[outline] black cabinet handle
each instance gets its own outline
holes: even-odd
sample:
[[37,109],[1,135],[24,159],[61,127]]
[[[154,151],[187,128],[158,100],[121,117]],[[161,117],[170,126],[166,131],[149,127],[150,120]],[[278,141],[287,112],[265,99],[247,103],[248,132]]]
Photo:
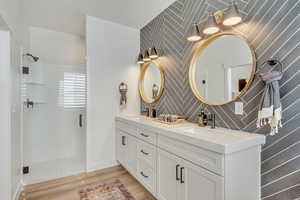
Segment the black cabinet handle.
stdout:
[[122,136],[122,145],[125,146],[126,145],[125,141],[126,137],[124,136]]
[[83,117],[81,113],[79,116],[79,127],[83,127],[82,121],[82,117]]
[[145,155],[149,155],[149,153],[147,153],[143,150],[141,150],[141,154],[142,153]]
[[139,173],[145,178],[146,178],[150,177],[146,175],[142,172]]
[[179,175],[179,165],[180,167],[179,163],[177,166],[176,164],[176,181],[179,181],[180,179],[178,175]]
[[184,167],[181,167],[180,170],[180,181],[183,185],[184,182],[183,177],[183,173]]
[[140,134],[140,135],[147,138],[150,136],[143,133]]

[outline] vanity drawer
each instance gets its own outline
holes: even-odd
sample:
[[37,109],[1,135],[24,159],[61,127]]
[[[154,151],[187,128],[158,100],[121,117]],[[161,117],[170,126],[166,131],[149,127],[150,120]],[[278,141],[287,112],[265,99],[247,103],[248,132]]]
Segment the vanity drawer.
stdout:
[[199,166],[222,176],[224,175],[224,156],[221,154],[203,149],[186,143],[163,136],[158,136],[158,147],[167,151],[173,154],[175,154],[186,160],[187,160]]
[[140,141],[139,140],[137,147],[137,155],[138,159],[144,160],[144,161],[154,169],[155,169],[156,163],[156,147],[153,146],[144,142]]
[[144,129],[139,129],[138,132],[137,137],[142,140],[151,144],[156,145],[157,141],[157,134],[148,130]]
[[156,194],[156,171],[150,167],[147,163],[140,159],[138,161],[138,166],[137,175],[138,179],[152,194]]
[[131,135],[136,136],[138,132],[138,131],[137,127],[126,123],[117,121],[116,124],[116,128]]

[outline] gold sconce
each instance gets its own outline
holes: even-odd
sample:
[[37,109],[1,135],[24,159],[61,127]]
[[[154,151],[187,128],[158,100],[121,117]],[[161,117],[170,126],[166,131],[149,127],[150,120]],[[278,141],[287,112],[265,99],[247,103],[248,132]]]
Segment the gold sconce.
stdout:
[[159,56],[157,49],[154,47],[151,48],[147,49],[144,51],[144,55],[143,53],[139,53],[138,60],[137,58],[137,63],[141,65],[147,62],[151,62],[149,61],[154,60],[160,57]]
[[143,62],[144,60],[144,62],[148,62],[151,61],[149,50],[150,49],[146,49],[144,52]]
[[139,53],[138,59],[137,62],[139,64],[144,64],[144,59],[143,61],[144,58],[142,53]]
[[186,39],[188,39],[188,41],[195,42],[200,41],[202,38],[201,34],[199,30],[198,24],[196,23],[194,23],[192,28],[190,36]]
[[209,17],[207,21],[204,30],[203,28],[203,33],[207,35],[211,35],[216,33],[220,31],[220,29],[217,23],[216,18],[213,12]]
[[157,59],[159,56],[157,51],[155,47],[154,47],[150,49],[150,56],[148,56],[152,59]]
[[225,12],[223,18],[223,25],[228,26],[233,26],[242,22],[242,18],[236,5],[234,1],[233,1],[231,5]]
[[[242,22],[242,18],[240,14],[237,6],[233,0],[231,4],[229,7],[215,12],[210,15],[207,20],[203,30],[202,31],[203,34],[207,35],[211,35],[219,32],[220,30],[220,26],[221,24],[225,26],[233,26],[238,24]],[[196,23],[194,24],[193,25],[193,30],[190,35],[187,39],[188,41],[195,42],[200,41],[202,38],[200,33],[198,24]],[[196,34],[197,31],[200,34]]]

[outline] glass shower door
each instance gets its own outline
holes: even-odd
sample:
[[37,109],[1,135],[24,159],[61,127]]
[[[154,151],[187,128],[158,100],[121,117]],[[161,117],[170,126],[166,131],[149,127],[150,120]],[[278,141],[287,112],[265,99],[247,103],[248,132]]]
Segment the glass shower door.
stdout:
[[23,121],[24,133],[24,165],[29,167],[29,173],[24,176],[25,183],[30,184],[62,177],[71,175],[85,171],[86,139],[85,117],[86,113],[86,70],[85,66],[77,65],[66,65],[50,64],[41,61],[31,64],[31,74],[23,76],[24,103],[28,100],[33,102],[33,107],[24,105]]

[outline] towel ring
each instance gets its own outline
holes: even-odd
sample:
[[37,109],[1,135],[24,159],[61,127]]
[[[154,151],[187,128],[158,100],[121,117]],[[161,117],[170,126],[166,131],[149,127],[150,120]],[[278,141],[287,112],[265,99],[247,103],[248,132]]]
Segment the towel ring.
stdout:
[[[268,60],[264,62],[261,66],[265,66],[263,65],[268,64],[270,66],[274,66],[278,64],[280,67],[280,71],[282,74],[283,70],[283,65],[282,64],[279,60],[273,59],[269,60]],[[256,74],[257,75],[261,72],[259,71],[257,71]]]

